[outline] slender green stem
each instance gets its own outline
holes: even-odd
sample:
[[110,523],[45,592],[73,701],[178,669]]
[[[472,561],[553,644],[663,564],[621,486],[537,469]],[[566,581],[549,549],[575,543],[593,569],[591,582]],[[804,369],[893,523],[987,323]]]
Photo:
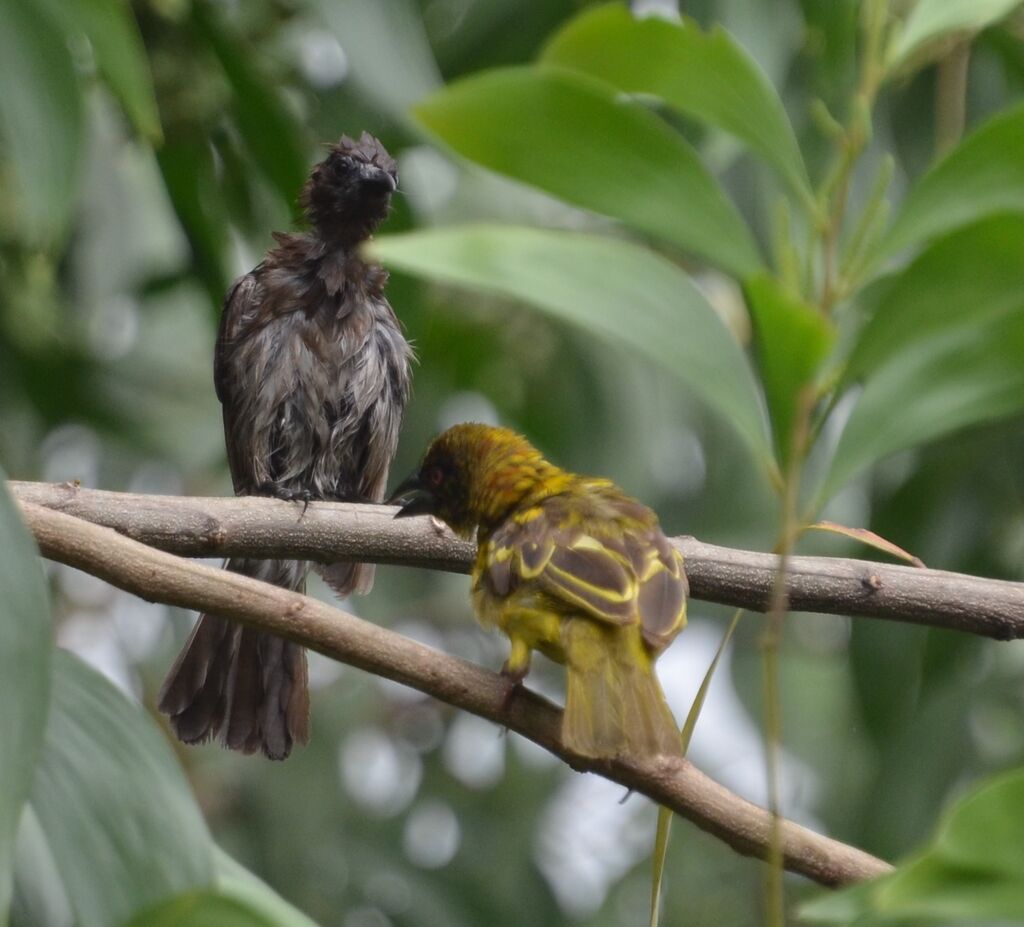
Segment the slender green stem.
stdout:
[[[822,314],[829,317],[853,284],[883,208],[891,167],[883,163],[870,198],[853,233],[845,255],[840,260],[840,242],[844,228],[855,167],[871,139],[873,103],[885,75],[884,59],[888,18],[886,0],[864,0],[862,24],[863,36],[860,75],[847,124],[842,127],[820,103],[813,114],[836,145],[835,158],[817,193],[820,221],[811,231],[806,257],[812,269],[814,254],[820,255],[820,282],[816,302]],[[789,560],[802,523],[799,510],[803,469],[815,430],[812,413],[821,397],[809,383],[799,396],[798,408],[790,438],[791,449],[781,491],[781,516],[776,550],[779,560],[768,616],[761,640],[768,802],[771,818],[765,900],[765,923],[770,927],[785,927],[778,763],[782,734],[779,652],[787,610],[786,577]],[[814,281],[811,273],[806,292],[813,293]]]
[[793,244],[793,223],[788,199],[780,198],[773,215],[773,248],[775,265],[782,281],[786,287],[797,293],[801,292],[801,279],[800,258]]
[[846,293],[838,271],[838,248],[847,208],[854,168],[871,138],[872,130],[871,114],[875,98],[885,74],[884,58],[887,18],[886,0],[870,0],[864,5],[863,24],[864,38],[860,78],[853,101],[849,123],[837,139],[838,149],[836,160],[818,195],[826,204],[826,218],[821,233],[821,249],[822,277],[818,306],[827,316]]
[[[681,732],[682,755],[687,753],[698,718],[703,708],[712,678],[745,610],[737,609],[730,622],[703,679],[689,711]],[[660,915],[664,871],[673,815],[669,809],[659,807],[653,866],[652,891],[651,898],[650,927],[658,927]]]
[[[781,741],[780,690],[778,676],[778,648],[782,630],[782,614],[773,612],[769,617],[769,622],[762,641],[764,720],[766,732],[766,776],[771,826],[765,888],[765,923],[771,927],[782,927],[785,923],[785,903],[783,887],[783,865],[781,841],[781,814],[779,794],[778,757]],[[780,558],[780,564],[785,566],[785,558]]]
[[870,245],[887,218],[889,205],[886,195],[895,171],[895,159],[888,153],[882,160],[877,170],[867,201],[851,234],[843,255],[840,267],[840,294],[844,295],[854,289],[863,273],[871,263]]
[[763,691],[766,746],[766,773],[771,824],[768,855],[765,923],[770,927],[785,927],[785,905],[782,879],[783,865],[778,770],[778,758],[782,737],[779,673],[779,651],[787,608],[786,579],[789,558],[800,527],[798,514],[799,494],[803,462],[806,455],[811,413],[814,403],[814,389],[808,385],[801,395],[794,427],[783,496],[780,531],[776,547],[779,563],[774,582],[771,603],[761,641],[763,668]]
[[937,155],[941,155],[957,144],[963,134],[966,118],[966,99],[970,53],[970,42],[962,39],[938,65],[935,101],[935,146]]

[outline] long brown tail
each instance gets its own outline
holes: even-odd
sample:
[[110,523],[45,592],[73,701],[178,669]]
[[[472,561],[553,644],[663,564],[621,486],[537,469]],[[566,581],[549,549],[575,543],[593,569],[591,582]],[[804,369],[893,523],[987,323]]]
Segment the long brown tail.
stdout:
[[567,619],[564,630],[567,676],[566,706],[563,720],[562,735],[565,745],[578,754],[591,757],[670,755],[681,755],[681,746],[679,730],[654,671],[653,660],[635,626],[621,627],[604,626],[586,618]]
[[[214,615],[205,614],[200,617],[186,645],[169,672],[160,693],[159,709],[166,714],[175,733],[185,743],[202,743],[217,737],[224,746],[250,754],[260,750],[271,759],[286,759],[294,744],[308,741],[309,707],[306,654],[302,647],[267,633],[249,629]],[[307,564],[301,562],[233,559],[226,564],[227,569],[297,591],[304,590]]]

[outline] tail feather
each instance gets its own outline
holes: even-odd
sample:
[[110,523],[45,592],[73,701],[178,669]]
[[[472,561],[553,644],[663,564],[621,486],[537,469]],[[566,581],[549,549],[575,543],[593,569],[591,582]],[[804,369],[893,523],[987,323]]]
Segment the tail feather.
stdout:
[[159,709],[168,715],[177,736],[185,743],[193,744],[207,742],[217,733],[211,721],[223,714],[225,690],[223,683],[227,679],[239,627],[224,620],[204,615],[197,622],[188,641],[168,673],[160,693]]
[[567,620],[564,633],[567,675],[567,692],[562,734],[564,744],[578,754],[589,757],[681,755],[681,746],[679,730],[654,671],[654,662],[635,627],[605,627],[585,617]]
[[340,562],[327,565],[314,565],[316,570],[339,597],[344,597],[354,592],[363,595],[369,593],[373,586],[375,571],[375,565],[371,563]]
[[[306,657],[302,647],[274,636],[246,628],[214,615],[203,614],[167,677],[160,693],[159,706],[178,737],[186,743],[202,743],[218,737],[226,747],[250,754],[260,750],[271,759],[285,759],[294,744],[307,742],[309,708]],[[229,561],[225,568],[298,591],[304,588],[306,564],[292,561],[234,560]]]

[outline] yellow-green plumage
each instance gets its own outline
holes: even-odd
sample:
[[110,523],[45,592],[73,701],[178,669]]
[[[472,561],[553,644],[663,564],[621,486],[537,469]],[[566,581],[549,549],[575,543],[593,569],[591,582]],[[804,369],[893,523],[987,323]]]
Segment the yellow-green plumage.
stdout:
[[477,528],[478,552],[472,575],[472,601],[481,623],[499,628],[512,642],[504,672],[518,680],[527,673],[533,649],[566,666],[567,678],[563,741],[573,752],[591,757],[680,753],[679,733],[654,672],[654,661],[685,624],[687,587],[682,558],[661,531],[655,514],[607,480],[577,476],[555,467],[522,438],[509,430],[479,425],[459,425],[440,436],[430,448],[417,475],[418,486],[430,486],[432,511],[464,535]]

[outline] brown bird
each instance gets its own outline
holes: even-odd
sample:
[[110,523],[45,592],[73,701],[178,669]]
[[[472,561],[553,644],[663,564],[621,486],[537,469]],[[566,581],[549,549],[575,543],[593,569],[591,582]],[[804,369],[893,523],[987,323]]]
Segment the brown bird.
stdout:
[[[397,181],[397,167],[378,140],[365,133],[356,141],[344,136],[314,169],[300,196],[311,230],[304,234],[274,234],[277,245],[255,269],[234,283],[225,301],[215,352],[214,381],[222,405],[227,454],[235,492],[296,500],[382,501],[410,386],[411,350],[384,294],[387,272],[361,258],[358,249],[386,216]],[[307,741],[309,705],[305,651],[296,644],[204,614],[165,680],[158,703],[180,740],[194,744],[218,737],[225,747],[278,759],[287,758],[294,743]],[[288,589],[303,591],[309,564],[297,561],[231,558],[225,568]],[[374,566],[341,562],[323,569],[324,577],[339,595],[371,589]]]
[[465,423],[445,431],[431,444],[418,471],[400,486],[390,501],[402,506],[397,517],[431,513],[467,539],[476,531],[477,555],[472,572],[471,599],[481,624],[498,628],[511,640],[511,653],[502,670],[517,685],[527,674],[533,649],[566,666],[567,680],[562,739],[566,747],[583,756],[681,754],[679,731],[654,672],[654,661],[685,625],[688,588],[681,555],[666,539],[653,512],[606,479],[580,476],[555,467],[522,437],[508,429]]

